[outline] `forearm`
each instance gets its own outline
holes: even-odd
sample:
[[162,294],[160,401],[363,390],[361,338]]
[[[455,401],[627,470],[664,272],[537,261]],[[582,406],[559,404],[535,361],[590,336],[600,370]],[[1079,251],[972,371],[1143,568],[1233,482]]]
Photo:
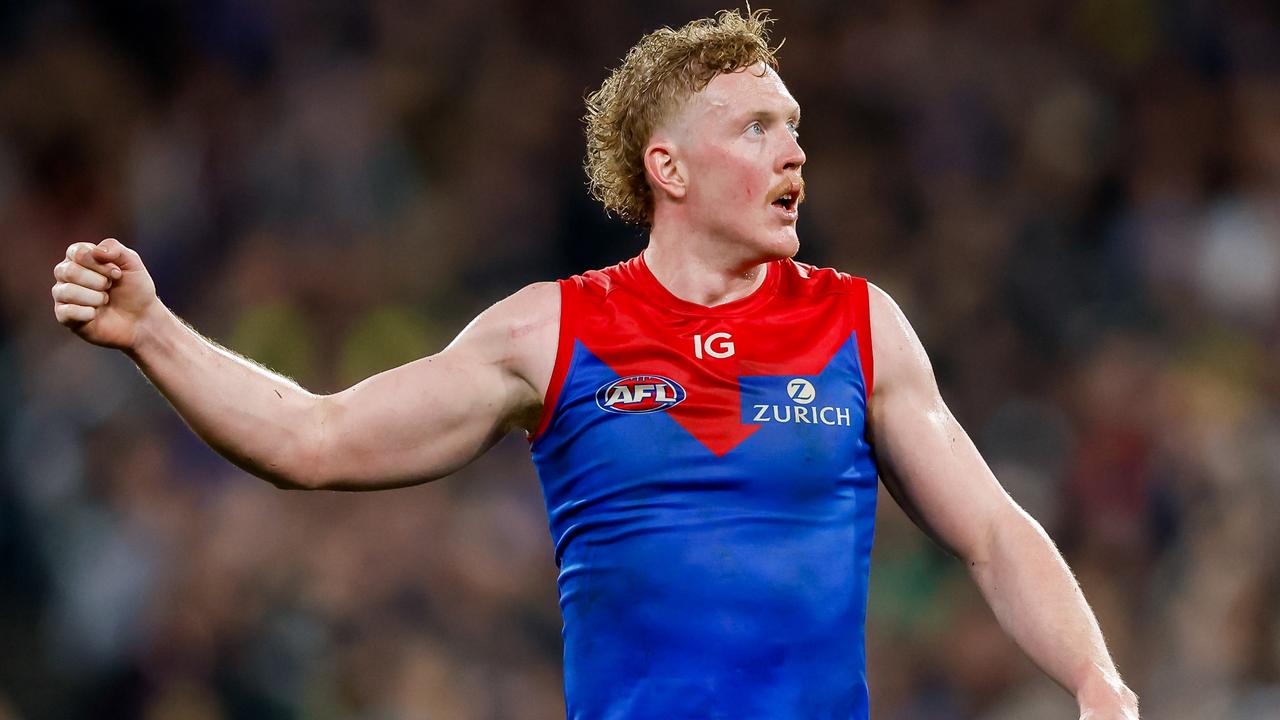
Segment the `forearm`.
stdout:
[[238,466],[281,487],[305,488],[313,459],[318,398],[284,376],[272,372],[205,339],[156,301],[153,311],[140,326],[139,337],[127,353],[191,428],[209,445]]
[[1017,516],[995,524],[982,555],[970,559],[971,572],[1002,626],[1035,662],[1050,676],[1075,696],[1083,709],[1096,708],[1136,707],[1136,699],[1124,684],[1111,658],[1097,622],[1068,566],[1040,525],[1020,510],[1009,510]]

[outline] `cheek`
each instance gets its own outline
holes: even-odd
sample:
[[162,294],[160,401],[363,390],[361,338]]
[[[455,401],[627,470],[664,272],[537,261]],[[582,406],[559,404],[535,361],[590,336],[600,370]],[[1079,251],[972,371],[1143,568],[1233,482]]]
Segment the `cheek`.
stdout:
[[718,190],[715,194],[725,201],[735,201],[741,203],[753,203],[765,190],[759,186],[758,172],[752,164],[729,152],[721,152],[711,159],[711,167],[715,168],[715,183]]

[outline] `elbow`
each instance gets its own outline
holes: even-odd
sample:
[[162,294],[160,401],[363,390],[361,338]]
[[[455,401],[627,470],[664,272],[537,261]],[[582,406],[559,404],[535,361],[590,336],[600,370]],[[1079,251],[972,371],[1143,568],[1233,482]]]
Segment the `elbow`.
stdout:
[[307,490],[315,490],[324,489],[323,484],[319,482],[313,477],[302,474],[281,474],[277,475],[265,475],[262,477],[278,489],[290,491]]
[[1056,554],[1056,546],[1041,524],[1022,508],[1011,502],[1002,511],[994,515],[984,526],[970,553],[965,555],[966,562],[973,568],[988,565],[995,561],[1022,557],[1037,547],[1049,548]]
[[307,490],[318,490],[325,489],[325,481],[308,468],[307,464],[302,463],[284,462],[280,466],[260,469],[255,474],[278,489],[290,491]]
[[316,482],[314,478],[296,468],[289,462],[266,464],[255,463],[243,458],[226,455],[231,462],[248,473],[282,490],[306,490],[321,489],[320,484]]
[[328,449],[327,428],[333,413],[331,396],[316,396],[302,419],[295,428],[287,448],[282,454],[280,466],[270,468],[263,478],[281,490],[324,490],[330,487],[332,480],[323,471],[332,465],[325,460]]

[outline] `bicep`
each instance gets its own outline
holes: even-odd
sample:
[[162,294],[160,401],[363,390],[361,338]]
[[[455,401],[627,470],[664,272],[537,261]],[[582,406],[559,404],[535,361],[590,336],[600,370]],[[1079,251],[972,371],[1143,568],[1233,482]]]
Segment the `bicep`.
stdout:
[[508,431],[512,391],[509,378],[496,367],[449,350],[382,373],[324,400],[319,424],[320,462],[316,474],[327,489],[373,489],[402,486],[428,481],[452,473],[493,445]]
[[485,312],[442,352],[378,374],[344,391],[323,399],[320,408],[315,474],[321,487],[329,489],[361,490],[403,486],[432,480],[452,473],[483,453],[533,412],[542,398],[526,370],[540,367],[544,349],[558,324],[558,289],[554,309],[548,307],[548,289],[544,286],[520,292]]
[[877,288],[872,299],[873,344],[876,353],[877,385],[871,400],[871,436],[881,475],[887,489],[915,523],[951,552],[970,560],[984,544],[984,536],[1006,512],[1016,509],[975,446],[941,398],[927,355],[909,324],[895,304]]

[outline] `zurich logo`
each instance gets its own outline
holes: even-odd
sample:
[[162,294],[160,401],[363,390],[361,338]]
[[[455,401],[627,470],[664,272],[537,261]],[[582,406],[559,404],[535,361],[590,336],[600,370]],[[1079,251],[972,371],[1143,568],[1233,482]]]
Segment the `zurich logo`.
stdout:
[[793,378],[787,381],[786,388],[791,404],[752,404],[751,424],[775,423],[784,423],[838,427],[852,427],[852,408],[829,405],[815,405],[816,397],[816,389],[811,381],[801,378]]
[[804,379],[797,378],[790,381],[787,386],[787,391],[789,396],[794,402],[805,405],[811,404],[816,399],[816,392],[812,383]]
[[678,404],[686,398],[686,391],[675,381],[665,377],[654,375],[637,375],[618,379],[599,388],[595,397],[597,405],[603,410],[614,413],[633,414],[655,412],[665,410]]

